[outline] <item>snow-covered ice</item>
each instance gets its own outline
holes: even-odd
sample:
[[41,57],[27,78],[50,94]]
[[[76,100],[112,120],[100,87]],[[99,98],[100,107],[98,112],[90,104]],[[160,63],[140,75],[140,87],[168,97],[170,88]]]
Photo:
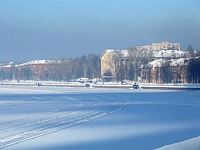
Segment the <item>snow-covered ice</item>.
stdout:
[[129,89],[83,88],[49,87],[5,86],[1,84],[0,89],[0,149],[11,150],[25,149],[28,150],[61,149],[80,150],[84,149],[91,150],[109,150],[113,149],[118,150],[128,150],[133,149],[144,150],[159,149],[161,150],[190,148],[196,149],[200,149],[200,125],[200,91],[145,90],[144,89],[138,90]]

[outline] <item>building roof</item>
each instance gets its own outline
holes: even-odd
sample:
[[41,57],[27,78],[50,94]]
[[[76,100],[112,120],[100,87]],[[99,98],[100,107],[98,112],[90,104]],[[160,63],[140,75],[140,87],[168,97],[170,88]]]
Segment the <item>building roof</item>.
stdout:
[[2,69],[3,68],[10,68],[14,66],[14,63],[12,62],[8,62],[10,63],[2,64],[0,65]]
[[17,65],[15,66],[17,67],[29,65],[33,65],[46,64],[53,64],[57,62],[56,60],[34,60],[29,62],[28,62]]
[[3,66],[0,67],[3,68],[10,68],[14,66],[10,64]]
[[171,60],[169,64],[170,64],[171,67],[176,67],[180,65],[183,66],[184,65],[188,65],[189,61],[189,58],[179,58],[181,59]]
[[165,65],[166,61],[166,60],[161,59],[157,59],[147,64],[147,67],[151,68],[152,67],[163,67]]
[[175,58],[179,58],[186,57],[188,56],[188,52],[187,51],[175,50],[136,50],[138,51],[130,50],[114,50],[108,49],[102,54],[101,58],[105,53],[107,51],[111,56],[115,57],[119,57],[123,58],[124,57],[131,57],[131,55],[137,57],[147,57],[164,58],[168,58],[166,57]]
[[166,62],[167,63],[172,67],[176,67],[180,65],[181,66],[188,65],[189,61],[189,58],[181,58],[177,59],[172,59],[169,61],[161,59],[157,59],[147,64],[147,67],[160,67],[165,66]]

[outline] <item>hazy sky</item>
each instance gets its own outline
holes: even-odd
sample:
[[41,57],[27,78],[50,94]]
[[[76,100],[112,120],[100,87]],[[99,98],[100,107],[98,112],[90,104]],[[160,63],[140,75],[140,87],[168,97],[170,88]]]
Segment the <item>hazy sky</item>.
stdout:
[[200,49],[200,0],[0,0],[0,62],[10,61],[21,62],[37,59],[57,59],[63,57],[68,58],[81,56],[90,53],[101,54],[106,49],[122,49],[139,45],[146,45],[155,42],[159,42],[168,40],[171,42],[177,42],[181,43],[181,48],[186,49],[188,45],[192,45],[196,49]]

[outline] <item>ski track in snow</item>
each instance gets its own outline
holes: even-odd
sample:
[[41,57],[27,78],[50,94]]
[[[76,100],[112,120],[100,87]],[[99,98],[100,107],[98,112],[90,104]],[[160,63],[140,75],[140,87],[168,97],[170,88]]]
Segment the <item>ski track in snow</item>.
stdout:
[[[0,123],[0,149],[7,147],[35,138],[48,134],[64,129],[77,125],[100,118],[118,111],[125,108],[129,104],[125,96],[120,102],[116,102],[112,97],[105,97],[110,101],[100,101],[105,98],[101,95],[97,97],[85,97],[89,100],[74,98],[69,96],[62,96],[54,98],[50,97],[45,99],[36,97],[29,100],[12,101],[8,103],[1,104],[0,106],[9,109],[11,105],[16,109],[20,106],[26,107],[27,105],[31,105],[35,103],[39,105],[49,104],[54,104],[54,102],[58,103],[59,99],[63,99],[61,103],[65,102],[64,105],[68,106],[64,109],[53,112],[48,112],[48,113],[14,120]],[[69,104],[74,104],[69,106]]]

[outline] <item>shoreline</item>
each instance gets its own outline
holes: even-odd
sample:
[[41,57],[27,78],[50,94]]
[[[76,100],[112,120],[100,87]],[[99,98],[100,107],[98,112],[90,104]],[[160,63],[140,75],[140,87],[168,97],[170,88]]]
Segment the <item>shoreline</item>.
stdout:
[[[128,89],[133,88],[133,84],[122,84],[108,83],[102,84],[84,83],[75,83],[57,82],[49,82],[43,81],[45,82],[39,81],[40,82],[33,81],[35,82],[0,82],[1,83],[0,85],[20,86],[44,86],[61,87],[87,87],[86,84],[90,87],[97,88],[125,88],[123,89],[130,88]],[[143,83],[139,83],[138,86],[139,84],[140,89],[152,89],[169,90],[200,90],[200,84],[165,84],[161,84]]]

